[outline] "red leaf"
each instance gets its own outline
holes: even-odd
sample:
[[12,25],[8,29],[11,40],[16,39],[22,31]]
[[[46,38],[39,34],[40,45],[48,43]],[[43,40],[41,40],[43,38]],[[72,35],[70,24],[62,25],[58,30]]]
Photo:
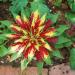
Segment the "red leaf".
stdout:
[[45,26],[43,30],[44,32],[46,30],[51,26],[52,22],[53,21],[49,20],[45,23]]
[[37,51],[35,54],[36,59],[38,60],[42,60],[42,56],[43,56],[40,51]]
[[44,54],[48,55],[48,53],[47,49],[41,46],[40,45],[39,51]]
[[40,36],[45,37],[52,37],[55,30],[55,28],[52,28],[52,27],[46,31],[41,32],[40,35]]
[[9,37],[7,38],[14,39],[18,39],[23,35],[19,34],[9,34],[5,36]]
[[52,37],[54,38],[47,38],[45,39],[49,42],[56,43],[58,41],[57,37]]
[[46,48],[45,48],[41,46],[40,45],[39,51],[37,51],[35,55],[37,60],[42,60],[43,58],[48,56],[49,54]]
[[31,45],[31,46],[27,48],[27,49],[24,53],[24,57],[27,58],[28,58],[28,54],[32,53],[31,52],[35,53],[35,50],[34,45]]

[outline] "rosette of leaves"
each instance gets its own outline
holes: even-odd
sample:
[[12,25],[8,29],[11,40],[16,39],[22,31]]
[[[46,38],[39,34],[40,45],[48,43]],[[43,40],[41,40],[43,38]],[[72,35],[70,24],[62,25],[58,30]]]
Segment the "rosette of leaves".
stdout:
[[[6,33],[4,34],[7,40],[8,39],[12,41],[13,41],[10,45],[9,47],[8,54],[11,54],[11,59],[10,61],[16,60],[17,58],[22,57],[21,66],[22,70],[25,69],[30,62],[35,59],[38,62],[40,63],[36,65],[41,68],[43,67],[43,64],[44,62],[49,65],[53,63],[52,62],[50,58],[50,54],[53,50],[53,48],[50,43],[55,42],[54,40],[56,39],[55,34],[56,36],[56,29],[50,25],[53,24],[51,20],[49,18],[47,21],[46,16],[47,14],[46,13],[41,17],[40,18],[40,14],[38,10],[35,11],[31,13],[31,15],[28,19],[24,13],[24,9],[21,13],[21,16],[17,14],[13,13],[13,15],[15,19],[16,23],[11,22],[13,23],[7,27],[9,28],[7,29],[11,29],[12,32],[8,33]],[[2,20],[1,22],[3,22]]]

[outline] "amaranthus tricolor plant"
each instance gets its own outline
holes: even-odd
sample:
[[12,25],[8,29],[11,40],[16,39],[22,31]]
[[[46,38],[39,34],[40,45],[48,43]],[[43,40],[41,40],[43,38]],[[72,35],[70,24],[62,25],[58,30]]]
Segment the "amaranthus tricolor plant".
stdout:
[[[51,64],[50,56],[50,52],[54,49],[53,48],[50,44],[51,41],[52,43],[52,40],[56,39],[55,34],[56,30],[55,28],[51,26],[52,22],[51,20],[46,20],[46,14],[45,14],[41,17],[40,18],[40,14],[38,10],[34,11],[36,12],[32,12],[30,18],[28,19],[25,14],[22,14],[22,16],[16,15],[14,13],[15,21],[17,22],[11,25],[10,24],[10,28],[14,31],[16,32],[12,34],[6,34],[6,37],[12,40],[13,42],[10,46],[10,52],[8,53],[16,53],[17,57],[15,58],[22,56],[23,56],[23,61],[27,61],[28,62],[24,64],[26,64],[26,67],[28,63],[32,61],[31,60],[35,58],[35,60],[40,61],[46,62],[47,64]],[[13,60],[12,58],[11,61]]]

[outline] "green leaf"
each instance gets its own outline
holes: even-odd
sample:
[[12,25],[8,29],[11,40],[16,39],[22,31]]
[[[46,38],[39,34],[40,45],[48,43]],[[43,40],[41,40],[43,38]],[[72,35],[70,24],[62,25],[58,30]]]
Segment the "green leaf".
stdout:
[[24,14],[29,18],[31,13],[30,8],[23,9],[25,10],[25,13]]
[[28,55],[28,60],[31,61],[32,61],[33,57],[35,56],[33,55]]
[[75,11],[75,0],[74,3],[73,3],[71,8],[74,13]]
[[69,7],[70,7],[72,12],[75,12],[75,1],[73,0],[67,0],[67,1],[69,5]]
[[1,24],[8,27],[12,24],[10,21],[6,20],[2,21],[0,21]]
[[50,20],[54,23],[56,23],[57,19],[58,20],[60,12],[59,14],[59,12],[54,14],[50,13],[48,14],[47,18],[50,19],[52,19]]
[[71,40],[74,41],[75,41],[75,37],[71,37]]
[[52,55],[59,58],[63,58],[63,56],[61,54],[59,50],[56,50],[52,52]]
[[64,33],[65,31],[65,30],[69,29],[69,26],[65,25],[60,25],[60,27],[56,29],[55,36],[58,36]]
[[28,3],[28,0],[24,0],[18,1],[20,0],[14,0],[16,1],[12,1],[12,6],[8,9],[12,12],[19,13],[20,12],[22,8],[26,7]]
[[32,2],[31,5],[31,11],[36,11],[38,8],[38,12],[39,10],[41,17],[43,13],[44,14],[47,13],[47,15],[50,11],[48,10],[50,10],[46,5],[41,3],[39,5],[39,2]]
[[62,2],[62,0],[55,0],[54,5],[58,7],[60,7]]
[[5,40],[0,40],[0,45],[2,45],[3,44]]
[[70,62],[70,65],[72,69],[75,69],[75,48],[72,48],[70,52],[70,60],[69,58]]
[[21,12],[21,16],[24,20],[24,17],[29,18],[30,14],[30,9],[28,8],[24,9],[22,9]]
[[21,56],[24,49],[21,48],[19,51],[12,54],[11,58],[10,62],[11,61],[15,60]]
[[37,63],[37,67],[39,75],[42,75],[43,64],[44,63],[40,61],[38,62]]
[[45,3],[45,0],[34,0],[34,2],[39,2],[39,5],[41,3]]
[[[68,39],[62,39],[60,36],[60,42],[58,42],[55,44],[55,48],[59,48],[68,47],[72,45],[72,41]],[[66,37],[65,36],[65,38],[66,38]],[[58,40],[59,40],[59,39],[58,38]],[[61,40],[62,40],[62,41],[61,42]],[[57,45],[57,43],[58,43],[58,44]]]
[[[11,61],[15,60],[21,56],[24,49],[24,47],[23,47],[21,48],[20,49],[20,50],[12,54],[11,58],[10,62]],[[11,50],[10,49],[10,51],[11,51]]]
[[3,20],[5,21],[0,21],[0,24],[1,22],[0,28],[3,28],[3,30],[0,30],[1,33],[4,34],[14,32],[12,31],[11,30],[10,25],[12,25],[12,22],[11,22],[7,20]]
[[55,44],[55,48],[63,48],[65,46],[62,44]]
[[18,54],[18,52],[16,52],[11,55],[11,59],[10,62],[14,61],[15,60],[21,56],[22,55]]
[[29,63],[27,59],[23,59],[21,62],[21,70],[25,70],[23,69],[27,68],[27,66]]
[[6,40],[7,39],[5,35],[6,34],[0,34],[0,40]]
[[1,45],[0,48],[0,57],[2,57],[6,55],[7,53],[8,55],[8,50],[5,46]]
[[55,44],[62,44],[70,41],[70,39],[68,39],[68,38],[63,36],[59,36],[58,38],[58,42]]
[[53,64],[52,63],[50,56],[46,57],[48,58],[44,58],[45,63],[49,65]]
[[70,12],[69,12],[65,14],[65,16],[67,19],[68,20],[73,23],[75,23],[75,14]]
[[65,45],[63,46],[67,47],[71,46],[73,44],[72,41],[70,41],[63,44]]

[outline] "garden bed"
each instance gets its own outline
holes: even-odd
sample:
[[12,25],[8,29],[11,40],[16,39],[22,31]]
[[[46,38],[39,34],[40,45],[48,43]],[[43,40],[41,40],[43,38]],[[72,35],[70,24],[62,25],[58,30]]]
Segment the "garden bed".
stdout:
[[[55,74],[60,75],[75,75],[75,72],[74,71],[70,69],[69,64],[66,63],[69,63],[70,59],[71,58],[69,58],[71,54],[70,53],[70,49],[72,49],[74,47],[75,43],[73,40],[70,40],[72,44],[69,46],[68,47],[66,43],[65,45],[64,42],[59,46],[62,48],[58,48],[61,55],[60,57],[60,55],[56,55],[52,57],[51,58],[51,59],[53,63],[52,65],[47,65],[45,62],[43,68],[44,68],[42,72],[43,74],[44,75],[57,75]],[[19,59],[12,61],[14,62],[10,62],[11,56],[12,55],[7,55],[3,57],[0,57],[0,75],[9,75],[7,74],[12,75],[21,75],[21,74],[23,75],[34,75],[38,75],[37,71],[36,66],[37,61],[35,60],[29,63],[28,68],[25,70],[24,70],[23,74],[22,74],[21,71],[20,66],[20,62],[22,58],[17,58]],[[46,5],[48,6],[52,13],[52,14],[59,13],[60,13],[60,17],[58,19],[56,23],[54,23],[54,25],[57,29],[60,25],[60,24],[64,25],[65,24],[66,26],[70,26],[74,25],[74,23],[72,24],[69,20],[65,18],[65,14],[66,12],[70,12],[71,10],[71,9],[67,1],[66,0],[62,0],[61,7],[56,4],[60,4],[59,3],[55,4],[54,3],[55,0],[48,0],[47,2],[46,0]],[[14,20],[11,14],[11,11],[9,11],[9,7],[11,6],[11,2],[7,1],[5,2],[1,2],[0,5],[0,20],[7,20],[14,21]],[[69,31],[68,30],[66,30],[62,33],[66,32],[65,33],[70,35],[71,36],[66,38],[71,39],[72,36],[72,38],[75,37],[75,35],[74,31],[72,31],[74,28],[72,29],[71,30],[72,26],[69,30]],[[8,41],[6,39],[3,43],[5,42],[6,43],[5,46],[8,47],[10,45],[11,41],[12,40]],[[5,30],[1,28],[0,28],[1,30]],[[72,32],[70,33],[69,33],[70,30]],[[54,17],[53,21],[55,19]],[[72,13],[74,14],[73,11]],[[62,45],[64,46],[61,46]]]

